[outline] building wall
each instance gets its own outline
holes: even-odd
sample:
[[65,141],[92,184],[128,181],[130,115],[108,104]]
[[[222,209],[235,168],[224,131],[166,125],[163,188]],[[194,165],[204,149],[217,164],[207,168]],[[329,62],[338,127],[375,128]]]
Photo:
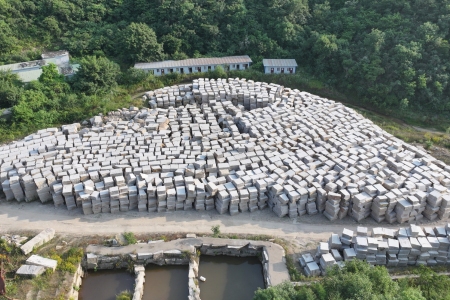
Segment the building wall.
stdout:
[[290,74],[290,73],[289,69],[291,68],[293,69],[293,73],[291,74],[295,74],[296,70],[296,67],[269,67],[265,67],[265,72],[266,74],[270,74],[272,73],[271,70],[273,68],[274,70],[273,74],[278,74],[282,73],[282,68],[284,68],[284,73],[286,74]]
[[[191,73],[189,69],[192,68],[192,73],[205,72],[209,71],[209,66],[211,71],[214,71],[218,65],[208,65],[204,66],[195,66],[191,67],[175,68],[152,69],[144,69],[144,71],[148,73],[153,71],[154,76],[159,76],[163,75],[162,70],[164,70],[164,74],[170,74],[171,70],[175,73],[181,73],[181,69],[183,69],[183,73],[185,74],[189,74]],[[245,64],[232,64],[228,66],[226,66],[222,66],[225,71],[227,67],[231,70],[244,70],[245,68]],[[198,68],[202,69],[199,72]],[[247,67],[251,65],[247,64]]]

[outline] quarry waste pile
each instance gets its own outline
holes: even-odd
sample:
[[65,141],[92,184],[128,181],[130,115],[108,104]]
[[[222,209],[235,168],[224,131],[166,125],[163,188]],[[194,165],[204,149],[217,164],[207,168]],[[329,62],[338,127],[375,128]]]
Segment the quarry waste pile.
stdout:
[[93,117],[87,126],[73,124],[41,130],[20,140],[0,147],[0,183],[8,201],[30,201],[53,202],[55,206],[65,206],[70,210],[81,208],[84,214],[117,213],[132,210],[159,212],[183,210],[216,210],[221,214],[228,213],[232,215],[269,208],[278,216],[294,218],[308,214],[323,214],[332,221],[349,216],[358,221],[370,217],[379,222],[397,223],[415,222],[425,218],[431,220],[448,219],[450,212],[450,167],[425,152],[392,136],[350,108],[334,101],[283,86],[242,79],[199,79],[190,84],[168,87],[145,93],[144,98],[149,107],[122,109]]

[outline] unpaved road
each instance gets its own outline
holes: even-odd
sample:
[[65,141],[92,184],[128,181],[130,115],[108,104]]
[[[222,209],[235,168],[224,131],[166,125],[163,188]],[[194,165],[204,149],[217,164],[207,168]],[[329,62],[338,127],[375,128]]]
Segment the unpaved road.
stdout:
[[[167,213],[152,213],[132,211],[123,213],[111,214],[83,215],[81,209],[70,211],[62,207],[56,208],[51,204],[44,205],[38,202],[23,203],[0,201],[0,232],[40,230],[50,227],[54,228],[58,234],[81,236],[86,235],[109,235],[121,232],[148,233],[175,233],[180,232],[211,233],[211,226],[220,225],[221,233],[240,234],[268,235],[293,239],[300,239],[305,242],[328,239],[331,233],[341,233],[343,228],[347,228],[355,230],[358,225],[366,226],[370,228],[380,226],[394,228],[398,228],[399,224],[391,225],[385,223],[379,224],[369,218],[358,224],[352,219],[347,217],[342,220],[331,222],[322,215],[304,216],[295,219],[279,218],[267,209],[250,213],[242,213],[234,216],[226,215],[219,215],[215,210],[202,212],[196,211],[179,211]],[[425,222],[426,226],[435,226],[447,223],[439,220],[438,222]]]

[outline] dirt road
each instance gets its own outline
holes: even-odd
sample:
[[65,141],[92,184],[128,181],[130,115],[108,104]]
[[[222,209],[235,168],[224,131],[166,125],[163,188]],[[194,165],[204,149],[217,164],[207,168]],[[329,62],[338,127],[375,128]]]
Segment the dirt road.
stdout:
[[[226,215],[219,215],[215,210],[202,212],[196,211],[179,211],[167,213],[150,213],[133,211],[115,214],[82,215],[81,209],[72,211],[62,208],[55,208],[52,203],[44,205],[38,202],[23,203],[0,201],[0,232],[40,230],[50,227],[54,228],[58,233],[78,236],[95,234],[106,235],[115,234],[121,232],[148,233],[170,233],[180,232],[211,233],[211,226],[220,225],[220,232],[234,234],[246,234],[267,235],[306,240],[327,240],[331,233],[341,233],[343,228],[347,228],[355,230],[358,225],[370,227],[377,227],[381,225],[370,219],[365,220],[359,224],[349,217],[332,223],[322,215],[302,216],[297,219],[279,218],[267,209],[250,213],[242,213],[234,216]],[[447,223],[441,222],[428,222],[426,226],[434,226]],[[399,228],[398,224],[391,226],[383,222],[381,226],[393,228]]]

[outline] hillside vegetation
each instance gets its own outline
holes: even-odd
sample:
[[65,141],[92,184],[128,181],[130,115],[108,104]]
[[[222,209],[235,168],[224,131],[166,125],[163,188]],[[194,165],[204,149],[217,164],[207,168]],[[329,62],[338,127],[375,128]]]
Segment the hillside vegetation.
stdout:
[[[7,140],[45,126],[81,120],[99,112],[133,103],[127,94],[194,77],[174,76],[167,79],[157,79],[129,68],[136,62],[193,57],[249,54],[254,62],[251,70],[241,75],[249,79],[262,80],[262,58],[296,58],[299,65],[299,74],[292,79],[281,76],[273,76],[264,81],[295,84],[291,88],[301,88],[320,95],[348,102],[400,118],[414,124],[433,126],[441,130],[448,129],[450,110],[450,46],[448,42],[450,33],[450,0],[368,0],[364,1],[322,0],[87,0],[0,0],[0,64],[37,59],[43,51],[65,49],[69,51],[74,61],[84,65],[84,74],[66,84],[62,78],[50,77],[58,81],[58,89],[48,88],[49,79],[25,87],[9,74],[0,74],[0,108],[23,105],[14,109],[15,115],[11,121],[0,124],[1,140]],[[90,79],[102,74],[105,68],[106,77],[94,82]]]
[[428,267],[420,266],[414,269],[416,278],[403,278],[396,281],[392,280],[385,266],[372,266],[362,261],[355,260],[355,261],[346,262],[344,267],[340,268],[337,265],[327,271],[326,275],[317,282],[307,285],[295,287],[291,283],[286,283],[263,290],[256,291],[253,300],[343,300],[348,299],[371,300],[445,300],[450,299],[450,280],[448,276],[438,274]]

